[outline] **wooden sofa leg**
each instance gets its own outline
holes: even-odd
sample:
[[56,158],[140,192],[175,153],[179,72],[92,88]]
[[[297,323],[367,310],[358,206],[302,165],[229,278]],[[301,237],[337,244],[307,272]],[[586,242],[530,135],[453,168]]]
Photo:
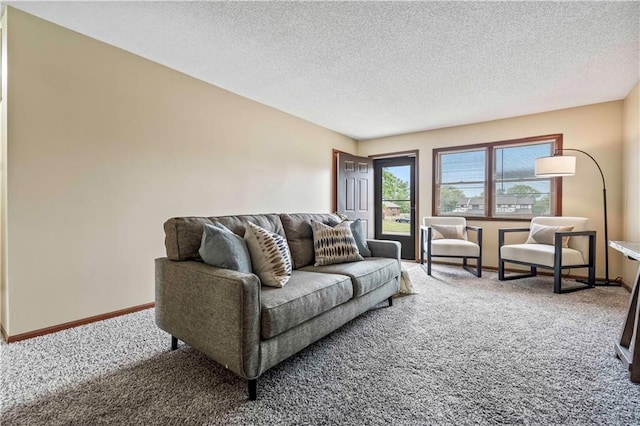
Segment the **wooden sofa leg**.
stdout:
[[249,400],[254,401],[257,399],[257,379],[251,379],[253,380],[248,380],[248,386]]
[[393,298],[391,295],[388,299],[388,303],[389,307],[392,307],[393,305]]
[[171,336],[171,350],[176,350],[178,346],[178,338],[174,336]]

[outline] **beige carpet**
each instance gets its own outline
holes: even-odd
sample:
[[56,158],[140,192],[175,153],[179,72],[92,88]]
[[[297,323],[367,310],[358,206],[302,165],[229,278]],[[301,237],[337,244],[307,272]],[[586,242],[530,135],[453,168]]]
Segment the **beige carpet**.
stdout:
[[429,278],[418,265],[409,269],[418,294],[396,298],[393,307],[374,309],[265,373],[258,382],[258,401],[247,402],[246,382],[187,346],[169,352],[169,336],[155,328],[151,310],[1,347],[2,377],[0,400],[2,404],[2,425],[281,425],[321,425],[528,424],[625,425],[640,424],[640,385],[629,382],[628,373],[614,354],[613,345],[622,325],[629,294],[622,288],[600,288],[562,295],[553,295],[551,277],[501,282],[489,271],[479,280],[460,268],[437,265]]

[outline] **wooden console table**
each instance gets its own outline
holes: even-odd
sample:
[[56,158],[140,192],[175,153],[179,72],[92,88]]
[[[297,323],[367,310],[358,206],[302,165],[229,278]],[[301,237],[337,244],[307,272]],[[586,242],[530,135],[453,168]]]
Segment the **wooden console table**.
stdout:
[[[615,345],[616,355],[627,365],[630,372],[630,380],[637,383],[640,382],[640,336],[640,304],[638,300],[638,295],[640,284],[640,265],[639,267],[635,282],[633,285],[626,318],[622,332],[619,340]],[[626,256],[636,261],[640,261],[640,243],[636,243],[621,241],[610,241],[609,246],[621,252]]]

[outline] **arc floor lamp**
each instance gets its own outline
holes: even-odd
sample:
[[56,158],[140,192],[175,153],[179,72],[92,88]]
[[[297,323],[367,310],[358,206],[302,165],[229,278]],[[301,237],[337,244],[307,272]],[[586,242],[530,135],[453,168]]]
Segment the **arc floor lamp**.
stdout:
[[591,155],[584,151],[577,149],[556,149],[553,156],[543,157],[536,159],[535,164],[535,175],[541,177],[551,177],[574,176],[576,173],[576,157],[562,155],[563,152],[568,151],[580,152],[590,158],[596,165],[600,173],[602,179],[603,195],[604,217],[605,260],[605,281],[596,281],[595,285],[604,286],[621,286],[621,283],[616,281],[610,281],[609,275],[608,236],[608,229],[607,206],[606,187],[604,175],[600,166],[596,160]]

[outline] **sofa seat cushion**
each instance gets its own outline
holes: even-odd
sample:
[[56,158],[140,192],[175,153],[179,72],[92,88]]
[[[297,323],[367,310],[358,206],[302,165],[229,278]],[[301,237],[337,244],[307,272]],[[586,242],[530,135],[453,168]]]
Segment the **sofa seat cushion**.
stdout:
[[432,256],[449,256],[462,257],[466,256],[471,257],[478,257],[480,253],[479,245],[470,241],[459,239],[439,239],[431,241],[431,252]]
[[[552,267],[554,266],[554,256],[555,250],[553,245],[539,244],[514,244],[501,247],[501,256],[504,261],[512,260]],[[570,248],[562,248],[562,266],[583,265],[589,263],[583,257],[580,251]]]
[[307,271],[298,271],[294,270],[286,286],[280,288],[261,286],[261,334],[263,339],[269,339],[335,307],[353,298],[353,288],[349,277],[344,275],[326,274]]
[[319,266],[308,266],[301,269],[304,271],[321,272],[321,273],[346,275],[351,278],[353,285],[353,296],[358,297],[371,291],[384,284],[393,278],[400,276],[400,268],[397,260],[388,258],[370,257],[360,261],[356,262]]

